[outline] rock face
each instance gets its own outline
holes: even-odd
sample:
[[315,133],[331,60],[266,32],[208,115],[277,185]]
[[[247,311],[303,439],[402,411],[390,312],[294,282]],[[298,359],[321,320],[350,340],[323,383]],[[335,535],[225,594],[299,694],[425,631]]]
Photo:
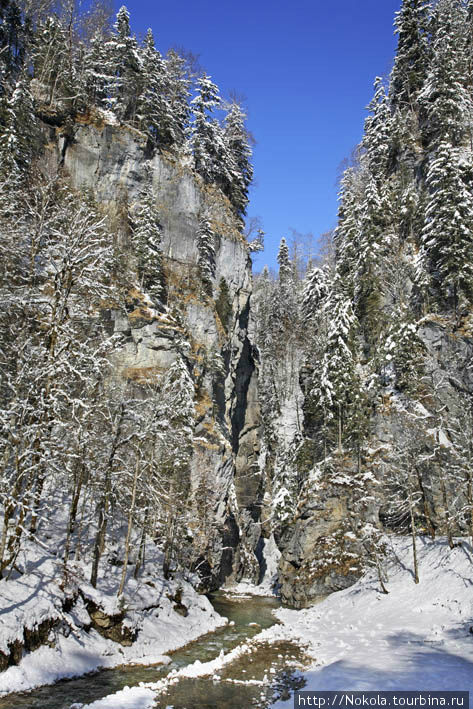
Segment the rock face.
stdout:
[[279,579],[281,586],[281,594],[284,602],[296,608],[303,608],[315,600],[353,584],[360,575],[360,567],[356,560],[360,552],[359,545],[350,533],[348,521],[354,514],[350,489],[318,478],[307,486],[294,522],[285,529],[280,541],[283,551],[279,566]]
[[[129,263],[135,258],[127,224],[127,213],[141,198],[144,188],[151,189],[162,228],[162,245],[167,294],[167,310],[163,314],[150,309],[139,285],[128,293],[126,311],[111,311],[108,316],[115,331],[124,334],[125,345],[115,359],[115,374],[118,380],[139,383],[168,368],[179,353],[185,358],[193,375],[197,394],[194,448],[191,481],[194,491],[205,478],[212,509],[208,548],[203,558],[195,549],[193,562],[199,569],[204,588],[218,587],[229,577],[258,578],[259,568],[254,551],[260,538],[259,511],[261,481],[257,466],[259,413],[257,394],[254,349],[248,337],[248,325],[251,291],[251,265],[247,247],[229,203],[217,189],[207,185],[180,160],[168,155],[148,155],[145,136],[130,128],[108,123],[102,118],[75,123],[73,140],[66,140],[56,129],[50,129],[48,154],[52,172],[58,165],[74,187],[89,190],[108,217],[119,246]],[[215,265],[211,296],[201,294],[196,237],[200,217],[205,212],[214,233]],[[229,318],[224,323],[216,305],[222,289],[228,299]],[[178,314],[179,328],[175,318],[168,317],[169,309]]]
[[[456,461],[452,442],[460,437],[462,425],[468,438],[469,422],[465,419],[464,398],[473,396],[473,341],[470,330],[455,330],[451,322],[438,316],[426,316],[417,324],[417,334],[422,345],[423,376],[420,383],[422,387],[421,405],[388,385],[373,408],[370,421],[371,434],[369,454],[362,461],[365,470],[370,470],[375,481],[371,491],[374,503],[360,511],[353,482],[356,477],[357,461],[335,453],[331,459],[331,470],[329,476],[316,467],[309,472],[292,522],[286,526],[279,541],[282,554],[279,566],[279,577],[283,601],[298,608],[308,605],[319,597],[352,585],[363,571],[363,558],[366,554],[355,533],[366,522],[379,527],[381,522],[391,530],[392,525],[386,514],[386,500],[380,492],[386,477],[392,473],[394,459],[414,445],[416,483],[419,491],[416,516],[425,532],[442,535],[461,532],[462,517],[458,514],[455,521],[448,519],[446,510],[464,506],[467,486],[460,477],[455,487],[444,472]],[[415,409],[419,428],[414,429],[398,413],[405,408]],[[310,435],[310,417],[305,416],[305,433]]]

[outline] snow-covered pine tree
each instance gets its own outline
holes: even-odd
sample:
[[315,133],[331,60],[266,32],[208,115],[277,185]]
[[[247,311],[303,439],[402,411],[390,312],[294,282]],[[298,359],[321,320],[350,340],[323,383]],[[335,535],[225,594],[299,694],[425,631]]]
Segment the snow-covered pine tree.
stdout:
[[391,147],[391,125],[392,121],[390,108],[383,81],[380,77],[376,77],[374,84],[374,96],[368,107],[372,114],[365,119],[364,136],[361,145],[364,150],[362,158],[363,163],[367,168],[371,176],[380,184],[387,178]]
[[161,146],[169,146],[176,142],[177,136],[174,124],[175,123],[169,100],[170,92],[170,78],[167,71],[167,64],[155,46],[152,30],[148,29],[141,52],[143,85],[138,99],[137,114],[141,128],[147,133],[154,144]]
[[286,239],[283,237],[281,239],[277,256],[277,262],[279,266],[279,281],[283,284],[288,284],[292,279],[292,268],[289,255],[289,250]]
[[315,267],[308,273],[304,283],[302,298],[302,314],[303,320],[307,323],[314,319],[323,304],[329,293],[329,281],[327,269],[323,267],[321,268]]
[[467,89],[466,14],[464,6],[459,0],[439,0],[434,10],[431,23],[433,28],[432,53],[427,80],[418,98],[425,117],[421,124],[424,141],[431,149],[437,148],[440,142],[446,140],[454,146],[459,146],[465,134],[466,126],[472,114],[472,99]]
[[198,228],[196,235],[196,245],[198,257],[198,266],[204,294],[212,297],[213,287],[213,281],[215,277],[215,255],[214,234],[208,218],[205,214],[200,217]]
[[406,108],[413,111],[417,110],[416,101],[425,81],[429,57],[429,46],[427,28],[429,3],[425,0],[403,0],[402,6],[395,19],[396,33],[398,37],[398,45],[390,80],[389,97],[392,108],[402,110]]
[[30,89],[30,81],[26,72],[22,72],[16,83],[11,96],[3,98],[4,108],[4,126],[0,134],[0,176],[5,182],[5,187],[9,186],[14,189],[30,168],[33,157],[38,146],[39,135],[37,121],[34,108],[34,101]]
[[170,50],[167,55],[166,62],[166,67],[169,78],[169,102],[173,123],[173,131],[176,146],[182,146],[185,142],[188,129],[190,114],[189,100],[190,96],[190,81],[186,69],[186,60],[174,51]]
[[336,255],[337,272],[344,285],[345,291],[350,297],[354,299],[356,283],[356,271],[359,255],[361,235],[362,206],[366,179],[365,171],[359,168],[351,167],[346,170],[341,181],[341,188],[339,196],[340,204],[338,214],[338,223],[334,236]]
[[471,167],[458,148],[453,147],[449,141],[445,140],[438,147],[429,165],[426,180],[429,196],[426,208],[426,220],[422,234],[422,250],[436,292],[440,294],[441,298],[457,311],[473,301],[473,195],[470,187],[471,177]]
[[105,46],[105,62],[104,71],[105,75],[113,77],[113,82],[110,87],[110,105],[120,120],[131,121],[135,119],[137,103],[142,83],[142,63],[136,39],[131,33],[130,24],[130,16],[126,7],[122,5],[117,14],[113,34]]
[[86,98],[89,105],[104,109],[108,108],[112,87],[115,81],[115,68],[109,60],[109,50],[104,36],[102,30],[96,30],[93,35],[84,57],[82,79]]
[[211,81],[211,77],[205,74],[197,80],[197,94],[191,102],[194,118],[192,129],[191,143],[193,151],[196,170],[206,182],[217,182],[227,188],[231,181],[227,166],[228,161],[224,161],[225,145],[223,130],[213,115],[215,110],[221,107],[221,100],[217,85]]
[[382,386],[393,387],[415,400],[422,385],[422,377],[425,372],[424,360],[425,348],[417,333],[417,328],[412,316],[407,307],[401,307],[391,319],[391,323],[385,337],[380,355],[380,377]]
[[382,273],[383,269],[383,260],[386,256],[390,257],[390,252],[388,238],[388,222],[389,216],[386,203],[383,197],[384,183],[379,189],[373,175],[368,175],[364,198],[361,206],[360,229],[358,240],[358,253],[354,270],[354,305],[357,316],[362,325],[366,343],[373,344],[382,325],[383,289]]
[[6,93],[17,79],[24,62],[25,56],[30,39],[30,29],[23,19],[20,7],[16,0],[3,0],[0,4],[0,97]]
[[344,295],[340,283],[335,282],[325,306],[328,317],[326,337],[324,339],[320,365],[314,368],[311,389],[308,399],[308,405],[315,420],[317,420],[322,432],[325,447],[336,446],[341,451],[343,446],[348,447],[361,440],[361,431],[357,421],[357,413],[362,411],[362,397],[357,369],[356,334],[358,323],[350,300]]
[[253,177],[253,168],[251,162],[252,153],[245,124],[245,115],[240,105],[233,100],[228,110],[225,120],[224,136],[228,154],[230,158],[229,170],[231,179],[228,196],[237,213],[241,217],[246,214],[246,207],[248,203],[248,189]]
[[274,308],[277,286],[271,277],[267,266],[265,266],[260,276],[255,280],[253,300],[255,310],[256,340],[260,354],[259,395],[260,403],[263,419],[265,423],[264,430],[265,439],[269,445],[273,436],[272,419],[280,413],[280,405],[278,393],[276,386],[276,370],[279,357],[279,349],[281,345],[280,330],[280,323]]
[[133,233],[133,240],[138,262],[138,275],[142,287],[152,300],[155,307],[163,301],[165,295],[164,274],[161,242],[162,230],[159,220],[159,216],[151,190],[147,190],[132,213]]
[[281,345],[288,345],[296,335],[294,324],[298,321],[299,313],[299,284],[294,269],[294,265],[291,260],[289,254],[289,248],[286,239],[283,237],[280,242],[277,258],[279,268],[278,281],[274,293],[274,299],[272,307],[272,314],[275,326],[279,329],[281,340]]

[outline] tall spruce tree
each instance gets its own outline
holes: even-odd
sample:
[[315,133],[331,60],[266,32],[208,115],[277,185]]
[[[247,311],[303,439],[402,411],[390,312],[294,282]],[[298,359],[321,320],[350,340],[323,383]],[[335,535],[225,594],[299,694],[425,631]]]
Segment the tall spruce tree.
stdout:
[[159,220],[159,216],[151,190],[147,190],[143,195],[132,215],[133,227],[133,237],[138,263],[138,274],[142,286],[151,298],[155,306],[164,299],[165,291],[161,240],[162,230]]
[[253,169],[251,163],[251,150],[245,125],[245,115],[239,104],[234,101],[230,106],[225,119],[224,135],[229,163],[230,180],[228,196],[238,215],[241,216],[245,215],[248,202],[248,189],[253,178]]
[[26,177],[31,165],[33,157],[39,144],[38,126],[34,106],[34,100],[30,90],[30,80],[26,72],[22,72],[16,83],[11,96],[3,99],[5,109],[4,114],[5,125],[0,135],[0,176],[5,182],[5,186],[15,189],[20,181]]
[[214,111],[222,106],[218,86],[211,81],[211,77],[205,74],[197,80],[197,94],[191,102],[194,118],[191,142],[193,150],[196,170],[203,177],[206,182],[212,182],[221,181],[223,170],[227,167],[222,163],[223,133],[220,125],[214,116]]
[[423,110],[424,116],[422,131],[425,143],[434,150],[442,141],[447,140],[454,146],[458,146],[464,137],[467,123],[471,116],[471,98],[467,89],[466,12],[462,3],[457,0],[439,0],[432,15],[433,36],[432,41],[432,57],[430,62],[428,75],[424,86],[418,98]]
[[122,5],[117,14],[112,36],[105,46],[105,74],[113,77],[113,82],[110,87],[110,100],[111,106],[119,119],[127,121],[135,119],[136,109],[142,81],[142,65],[136,39],[131,33],[129,12],[126,7]]
[[198,258],[198,264],[203,291],[207,296],[212,296],[213,290],[213,281],[215,277],[215,253],[214,234],[209,219],[204,213],[200,218],[198,228],[196,235],[196,243]]
[[396,33],[398,37],[398,44],[393,68],[391,74],[389,96],[392,107],[402,111],[406,108],[417,112],[416,101],[425,81],[429,57],[429,48],[427,28],[429,3],[424,0],[403,0],[402,6],[395,19]]
[[177,138],[172,111],[169,100],[170,88],[170,80],[167,70],[166,62],[155,47],[152,31],[148,29],[141,54],[142,64],[142,79],[143,85],[138,100],[137,111],[140,125],[144,131],[148,133],[153,143],[162,146],[169,146],[176,142]]
[[377,77],[374,84],[375,94],[369,106],[371,114],[365,121],[364,134],[361,146],[364,150],[363,161],[372,177],[380,184],[387,177],[391,144],[391,125],[392,121],[390,107],[382,79]]
[[471,168],[467,161],[462,157],[459,149],[444,141],[439,146],[428,168],[426,181],[430,196],[426,209],[426,220],[422,234],[422,252],[427,262],[427,268],[430,272],[433,286],[442,299],[456,310],[473,301],[473,196],[470,185],[471,177]]

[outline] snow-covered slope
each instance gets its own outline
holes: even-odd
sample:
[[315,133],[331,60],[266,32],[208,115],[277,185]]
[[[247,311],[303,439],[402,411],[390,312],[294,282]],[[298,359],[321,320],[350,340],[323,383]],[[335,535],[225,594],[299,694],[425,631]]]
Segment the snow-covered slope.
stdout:
[[145,573],[137,580],[128,578],[124,596],[117,597],[121,569],[110,565],[107,576],[102,581],[100,590],[92,588],[86,580],[89,572],[87,565],[79,562],[68,564],[68,578],[65,584],[63,564],[45,553],[41,554],[37,545],[30,543],[24,554],[24,565],[29,571],[16,579],[0,580],[0,653],[6,657],[15,646],[20,658],[24,648],[31,651],[24,655],[20,662],[9,667],[0,673],[0,695],[30,689],[62,679],[77,676],[97,669],[131,663],[150,664],[170,661],[165,654],[226,623],[214,610],[206,597],[198,594],[183,577],[168,581],[162,578],[162,558],[152,545],[148,545],[149,562]]
[[[276,642],[288,640],[305,648],[314,663],[303,673],[307,683],[303,690],[448,690],[469,691],[473,700],[473,636],[470,629],[473,623],[473,549],[467,542],[450,551],[446,541],[419,540],[420,583],[416,585],[413,580],[411,547],[408,538],[397,538],[392,541],[392,561],[389,568],[388,596],[381,592],[375,575],[368,574],[350,588],[336,593],[310,608],[298,611],[282,609],[275,612],[283,624],[273,626],[259,634],[252,642]],[[195,663],[178,671],[162,682],[129,688],[89,705],[92,709],[144,709],[152,706],[162,686],[186,676],[218,675],[221,668],[249,650],[245,643],[231,652],[205,664]],[[276,702],[272,709],[293,709],[293,697],[289,700]]]
[[[411,548],[408,537],[393,541],[393,559],[389,569],[388,596],[381,593],[375,574],[366,576],[350,588],[333,594],[313,607],[298,611],[282,609],[276,613],[284,625],[273,627],[263,633],[266,639],[288,638],[307,646],[315,664],[304,674],[307,682],[306,690],[469,690],[473,698],[473,549],[467,542],[451,551],[445,541],[420,540],[420,581],[417,586],[413,581]],[[292,700],[273,705],[278,709],[293,707]]]

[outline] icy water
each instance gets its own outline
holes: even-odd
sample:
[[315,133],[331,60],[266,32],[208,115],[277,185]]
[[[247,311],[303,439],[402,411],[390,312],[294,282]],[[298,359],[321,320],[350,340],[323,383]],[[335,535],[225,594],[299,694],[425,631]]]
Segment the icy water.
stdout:
[[[129,686],[133,686],[143,682],[154,682],[164,677],[173,669],[178,669],[197,660],[204,662],[217,658],[222,649],[225,653],[277,622],[271,612],[280,604],[273,598],[255,597],[240,599],[217,594],[210,599],[216,611],[235,623],[207,634],[170,655],[173,661],[166,666],[131,666],[105,670],[73,680],[65,680],[29,693],[11,695],[0,701],[0,709],[68,709],[72,703],[89,703]],[[222,669],[218,682],[209,678],[183,679],[168,689],[167,693],[158,696],[156,707],[179,709],[245,709],[268,706],[268,702],[278,696],[289,696],[288,692],[302,685],[295,671],[297,664],[304,661],[303,653],[290,643],[258,645],[255,650]],[[243,684],[251,679],[255,684]],[[269,681],[262,685],[265,676]]]

